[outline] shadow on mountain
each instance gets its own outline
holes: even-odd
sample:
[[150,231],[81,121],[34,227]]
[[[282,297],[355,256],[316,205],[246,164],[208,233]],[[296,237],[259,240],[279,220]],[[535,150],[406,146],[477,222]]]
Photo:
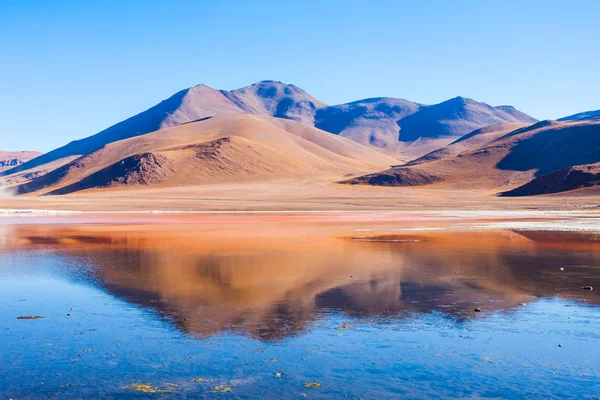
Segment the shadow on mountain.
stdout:
[[557,170],[577,165],[590,164],[600,161],[600,131],[597,124],[583,124],[576,126],[569,126],[568,129],[561,126],[539,132],[532,137],[519,141],[505,157],[497,164],[497,168],[504,170],[525,171],[537,169],[535,176],[541,176]]

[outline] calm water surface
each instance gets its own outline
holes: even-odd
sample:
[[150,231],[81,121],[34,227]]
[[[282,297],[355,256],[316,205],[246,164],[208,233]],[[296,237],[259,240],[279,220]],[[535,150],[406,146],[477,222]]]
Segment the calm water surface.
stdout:
[[[600,398],[600,292],[580,289],[584,286],[600,287],[600,240],[594,235],[500,231],[478,232],[412,231],[390,226],[267,223],[258,221],[236,224],[134,225],[0,225],[0,398],[331,398]],[[43,316],[34,320],[16,319],[20,316]]]

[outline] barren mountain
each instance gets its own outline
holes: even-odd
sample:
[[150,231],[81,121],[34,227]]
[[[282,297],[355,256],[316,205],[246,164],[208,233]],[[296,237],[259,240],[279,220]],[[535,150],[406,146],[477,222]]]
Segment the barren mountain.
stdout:
[[326,107],[317,111],[315,119],[315,126],[320,129],[349,138],[363,144],[371,144],[377,147],[395,149],[398,143],[399,133],[398,121],[418,111],[421,105],[403,99],[383,98],[372,98],[335,106]]
[[70,143],[9,171],[5,171],[4,175],[34,168],[44,164],[75,156],[81,156],[97,150],[110,143],[124,139],[142,135],[163,128],[193,121],[215,115],[254,112],[239,99],[227,92],[215,90],[204,85],[200,85],[179,92],[155,106],[92,136],[79,140]]
[[502,106],[497,108],[462,97],[457,97],[435,105],[421,107],[419,111],[397,122],[401,129],[399,140],[404,142],[416,140],[421,137],[433,138],[442,137],[457,137],[462,136],[476,129],[491,125],[507,122],[527,122],[532,123],[538,121],[533,118],[517,111],[513,107]]
[[291,178],[300,179],[332,178],[376,169],[396,163],[396,159],[347,139],[293,121],[257,115],[241,114],[208,118],[201,121],[163,129],[147,134],[109,144],[100,149],[67,164],[18,188],[18,193],[61,194],[101,187],[154,185],[173,186]]
[[385,98],[368,99],[342,105],[328,107],[296,86],[274,81],[264,81],[233,91],[218,90],[202,85],[183,90],[153,107],[92,136],[75,141],[25,163],[0,172],[0,177],[5,176],[4,181],[18,182],[37,176],[82,156],[100,149],[106,145],[121,140],[138,136],[164,128],[185,124],[213,116],[243,114],[258,114],[293,120],[366,144],[397,154],[404,154],[413,158],[443,146],[474,129],[496,123],[534,120],[530,117],[508,106],[493,107],[464,98],[457,98],[432,106],[421,105],[405,100]]
[[0,171],[3,171],[12,168],[16,167],[24,163],[41,155],[42,153],[34,151],[29,151],[9,152],[0,150]]
[[273,81],[266,81],[233,91],[216,90],[205,85],[200,85],[180,91],[168,99],[147,110],[92,136],[72,142],[46,154],[33,161],[11,170],[11,174],[63,159],[67,162],[71,157],[84,155],[97,150],[109,143],[141,135],[164,128],[188,123],[212,116],[246,113],[269,115],[298,120],[312,124],[313,109],[325,105],[295,86]]
[[383,98],[366,99],[346,104],[328,107],[318,110],[315,119],[315,125],[321,129],[350,138],[361,143],[395,151],[406,151],[407,144],[419,141],[418,145],[425,150],[419,156],[430,150],[429,142],[435,141],[434,147],[438,148],[476,129],[490,125],[509,122],[520,122],[533,123],[535,119],[509,106],[494,107],[465,98],[459,97],[434,105],[423,105],[401,99]]
[[392,168],[382,172],[352,179],[342,183],[383,185],[390,186],[415,186],[432,184],[456,188],[480,188],[498,191],[512,189],[522,185],[535,178],[557,170],[578,165],[600,162],[600,122],[589,121],[581,122],[570,122],[545,121],[515,130],[486,144],[455,155],[453,149],[446,151],[450,156],[423,163]]

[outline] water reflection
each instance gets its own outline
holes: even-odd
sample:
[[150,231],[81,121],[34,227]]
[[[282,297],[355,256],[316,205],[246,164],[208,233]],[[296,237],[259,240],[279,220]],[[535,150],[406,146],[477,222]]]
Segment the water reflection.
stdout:
[[0,242],[3,251],[34,251],[58,253],[65,261],[51,273],[86,281],[121,299],[154,311],[183,331],[197,337],[207,337],[225,331],[233,331],[263,340],[277,340],[304,333],[313,322],[332,312],[343,313],[350,317],[378,320],[408,318],[418,313],[440,313],[458,322],[483,317],[493,311],[507,312],[542,297],[553,296],[599,304],[598,292],[586,292],[580,288],[586,285],[600,287],[600,244],[594,235],[498,232],[433,232],[415,234],[381,228],[375,231],[353,231],[351,227],[311,226],[266,226],[246,225],[228,229],[217,226],[162,226],[90,226],[84,227],[12,226]]

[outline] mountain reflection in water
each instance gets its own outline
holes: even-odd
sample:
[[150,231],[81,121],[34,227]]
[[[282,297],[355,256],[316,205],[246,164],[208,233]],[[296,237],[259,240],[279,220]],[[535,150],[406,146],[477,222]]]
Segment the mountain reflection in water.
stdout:
[[314,322],[330,312],[344,313],[351,317],[384,321],[388,319],[410,318],[416,313],[440,313],[458,322],[481,317],[492,311],[506,312],[541,297],[553,296],[599,304],[598,293],[581,290],[582,285],[600,286],[600,244],[595,236],[551,233],[519,233],[507,231],[469,232],[432,231],[408,234],[390,230],[354,231],[348,227],[312,226],[264,228],[252,225],[226,229],[215,226],[13,226],[0,244],[2,251],[54,251],[67,261],[51,273],[88,282],[119,298],[156,312],[183,332],[202,338],[226,331],[241,333],[264,341],[277,340],[301,334]]

